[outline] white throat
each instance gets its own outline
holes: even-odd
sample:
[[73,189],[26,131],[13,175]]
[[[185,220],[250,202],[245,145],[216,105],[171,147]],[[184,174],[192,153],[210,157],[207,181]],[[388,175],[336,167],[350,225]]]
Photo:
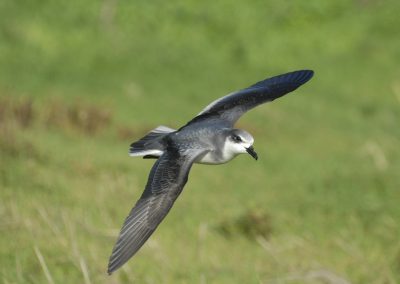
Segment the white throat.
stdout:
[[246,148],[252,146],[252,141],[249,143],[235,143],[227,139],[222,149],[211,151],[207,153],[207,154],[196,161],[196,163],[207,164],[221,164],[229,162],[231,160],[240,154],[242,154],[247,153]]

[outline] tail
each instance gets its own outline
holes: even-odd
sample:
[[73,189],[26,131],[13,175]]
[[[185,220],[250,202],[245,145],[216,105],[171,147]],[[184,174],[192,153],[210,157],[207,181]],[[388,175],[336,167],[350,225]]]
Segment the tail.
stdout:
[[129,156],[144,156],[144,158],[157,158],[162,155],[163,151],[163,146],[159,141],[167,134],[175,131],[174,129],[164,126],[159,126],[154,129],[146,135],[139,140],[135,142],[130,145]]

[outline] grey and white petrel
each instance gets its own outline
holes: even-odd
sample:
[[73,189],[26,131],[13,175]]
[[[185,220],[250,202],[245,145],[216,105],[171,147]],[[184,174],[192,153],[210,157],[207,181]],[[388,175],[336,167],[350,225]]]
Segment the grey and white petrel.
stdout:
[[257,160],[258,156],[253,147],[254,138],[247,131],[234,128],[235,122],[246,112],[259,105],[276,99],[296,89],[311,79],[314,71],[308,70],[301,70],[284,74],[263,80],[245,89],[235,92],[216,100],[210,104],[195,117],[185,125],[177,130],[162,126],[157,127],[142,138],[130,145],[130,155],[157,159],[150,172],[145,190],[127,217],[122,228],[109,260],[108,273],[110,274],[127,262],[142,246],[165,217],[181,192],[188,179],[189,172],[193,163],[210,164],[224,164],[240,154],[247,153]]

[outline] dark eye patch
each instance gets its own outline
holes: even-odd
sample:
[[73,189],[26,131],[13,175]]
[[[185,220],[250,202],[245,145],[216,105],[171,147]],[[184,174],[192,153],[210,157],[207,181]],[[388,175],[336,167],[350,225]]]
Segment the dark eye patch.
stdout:
[[236,135],[232,135],[232,140],[235,142],[241,142],[242,141],[241,137]]

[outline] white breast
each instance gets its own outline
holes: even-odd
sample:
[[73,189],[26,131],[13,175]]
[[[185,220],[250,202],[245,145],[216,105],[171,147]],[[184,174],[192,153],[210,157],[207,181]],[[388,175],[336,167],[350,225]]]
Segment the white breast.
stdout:
[[226,154],[224,150],[222,156],[221,155],[217,155],[215,152],[211,151],[204,156],[197,160],[196,159],[196,163],[205,164],[222,164],[226,163],[239,154],[237,153],[233,153],[231,152],[227,153]]

